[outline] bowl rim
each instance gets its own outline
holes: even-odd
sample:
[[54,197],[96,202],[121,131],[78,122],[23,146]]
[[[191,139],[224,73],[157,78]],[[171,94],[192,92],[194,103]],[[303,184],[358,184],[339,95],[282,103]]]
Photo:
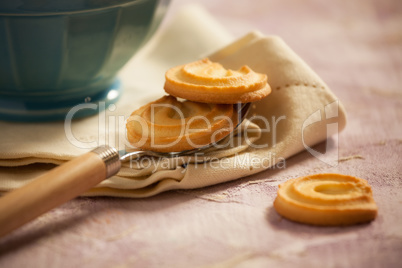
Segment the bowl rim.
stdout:
[[[115,4],[110,5],[102,7],[86,8],[86,9],[67,11],[42,11],[38,12],[32,11],[28,11],[25,13],[17,13],[0,11],[0,17],[33,17],[46,16],[69,15],[80,14],[87,13],[103,11],[115,8],[124,7],[142,3],[149,1],[147,0],[129,0],[126,2]],[[160,0],[156,0],[157,3]]]

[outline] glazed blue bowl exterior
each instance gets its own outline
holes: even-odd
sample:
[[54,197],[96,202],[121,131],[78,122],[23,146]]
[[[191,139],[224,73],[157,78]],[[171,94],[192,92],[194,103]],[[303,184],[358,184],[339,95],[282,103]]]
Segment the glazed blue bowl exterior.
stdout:
[[[0,119],[23,121],[36,121],[62,119],[73,106],[82,103],[105,101],[106,105],[117,100],[120,94],[120,85],[116,78],[116,74],[150,36],[158,25],[166,9],[167,1],[148,0],[3,0],[0,3]],[[94,114],[95,110],[81,111],[80,116]]]

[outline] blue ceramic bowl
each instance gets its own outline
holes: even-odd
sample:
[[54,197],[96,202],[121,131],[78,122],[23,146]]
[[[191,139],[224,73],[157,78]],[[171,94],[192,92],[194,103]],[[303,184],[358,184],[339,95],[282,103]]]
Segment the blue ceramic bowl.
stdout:
[[[116,101],[121,93],[119,83],[116,79],[116,74],[121,68],[150,36],[156,28],[164,14],[168,1],[162,0],[17,0],[0,0],[0,120],[37,121],[63,119],[67,112],[75,105],[86,102],[97,103],[104,100],[106,106]],[[98,111],[92,110],[81,111],[77,116],[85,116]]]

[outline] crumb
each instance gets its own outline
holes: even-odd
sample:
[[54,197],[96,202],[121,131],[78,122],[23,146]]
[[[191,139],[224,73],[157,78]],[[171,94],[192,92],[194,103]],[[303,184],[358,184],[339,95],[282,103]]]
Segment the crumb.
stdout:
[[339,158],[338,161],[339,162],[343,162],[348,161],[354,159],[360,159],[364,160],[365,158],[363,156],[359,155],[350,155],[352,156],[343,157]]

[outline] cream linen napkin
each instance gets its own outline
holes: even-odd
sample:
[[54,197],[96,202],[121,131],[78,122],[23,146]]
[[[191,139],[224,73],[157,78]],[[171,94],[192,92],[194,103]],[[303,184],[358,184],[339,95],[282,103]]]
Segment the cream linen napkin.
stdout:
[[[247,128],[247,139],[244,135],[234,138],[235,143],[231,148],[207,153],[208,162],[198,163],[194,159],[166,160],[145,159],[139,162],[125,164],[117,175],[101,183],[85,195],[100,195],[130,197],[148,197],[167,190],[197,188],[232,180],[259,172],[305,149],[309,149],[314,156],[320,157],[319,153],[311,150],[311,146],[324,140],[331,135],[344,128],[346,119],[343,107],[321,79],[278,37],[266,37],[257,32],[253,32],[209,56],[211,60],[221,62],[225,67],[236,69],[246,64],[256,71],[267,74],[273,91],[268,97],[254,105],[247,122],[240,127],[240,132]],[[60,164],[102,144],[108,144],[121,149],[126,146],[124,121],[132,111],[142,105],[163,95],[164,72],[170,67],[196,60],[209,51],[216,49],[229,42],[230,36],[204,11],[196,6],[182,10],[168,25],[159,31],[146,47],[135,57],[129,63],[120,74],[125,91],[121,101],[108,107],[97,116],[73,121],[71,128],[65,126],[65,122],[39,123],[35,124],[0,122],[0,192],[17,188],[54,166],[49,164]]]

